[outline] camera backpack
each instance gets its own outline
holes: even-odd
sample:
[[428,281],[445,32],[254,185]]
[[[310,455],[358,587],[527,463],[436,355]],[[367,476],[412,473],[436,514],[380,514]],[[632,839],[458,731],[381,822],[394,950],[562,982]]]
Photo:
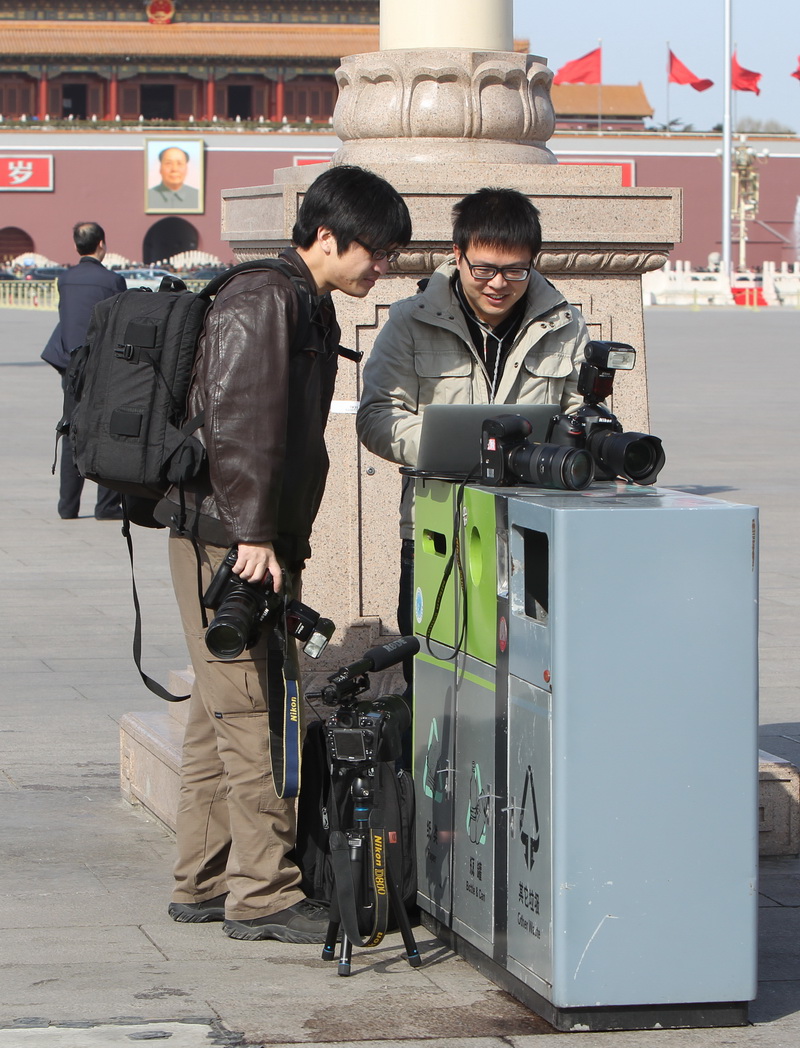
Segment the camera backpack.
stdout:
[[94,308],[85,344],[74,353],[68,370],[63,417],[57,427],[57,435],[69,434],[79,474],[126,496],[126,507],[133,522],[158,528],[151,511],[171,484],[183,484],[197,476],[205,458],[205,449],[195,433],[203,424],[203,414],[186,420],[185,409],[199,337],[214,295],[237,274],[258,270],[278,269],[291,280],[300,301],[299,319],[292,344],[301,348],[310,331],[311,306],[309,289],[286,262],[277,258],[245,262],[223,273],[198,292],[190,292],[178,278],[165,277],[158,291],[131,289],[101,301]]
[[[332,829],[340,824],[348,825],[348,808],[353,803],[349,795],[350,779],[346,776],[341,778],[334,789],[329,769],[324,722],[317,720],[309,723],[302,751],[302,782],[298,799],[296,845],[292,856],[302,872],[302,887],[307,897],[329,903],[335,891],[335,881],[330,839]],[[393,762],[379,762],[376,766],[376,804],[380,804],[387,838],[400,894],[407,910],[415,905],[417,888],[414,822],[415,810],[414,788],[411,776],[406,770],[397,771]]]

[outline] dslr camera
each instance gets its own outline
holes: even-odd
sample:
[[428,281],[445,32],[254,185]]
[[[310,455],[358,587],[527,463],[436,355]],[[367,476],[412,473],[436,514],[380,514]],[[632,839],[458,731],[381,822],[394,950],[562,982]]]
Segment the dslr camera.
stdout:
[[367,651],[360,660],[342,668],[327,678],[329,683],[314,696],[329,706],[338,706],[326,720],[326,742],[332,766],[343,768],[396,760],[402,755],[402,736],[411,724],[411,712],[406,702],[399,695],[385,695],[374,700],[357,700],[357,696],[370,688],[367,672],[380,671],[396,664],[419,650],[419,641],[413,637],[401,637]]
[[612,393],[614,376],[616,370],[633,370],[637,351],[628,344],[610,341],[589,341],[585,349],[585,360],[579,371],[578,392],[584,396],[584,403],[574,414],[554,416],[549,426],[546,439],[554,444],[588,451],[593,461],[595,478],[603,480],[611,480],[620,477],[639,485],[653,484],[665,463],[665,455],[660,438],[637,432],[624,432],[617,418],[601,403]]
[[579,490],[587,487],[595,477],[592,456],[584,449],[551,443],[536,443],[529,439],[532,429],[530,422],[522,416],[510,414],[485,420],[482,426],[481,441],[481,482],[486,485],[495,486],[530,484],[548,488]]
[[320,657],[335,629],[333,622],[297,600],[287,600],[275,591],[269,573],[263,583],[252,583],[242,580],[232,570],[238,558],[238,549],[233,545],[229,550],[202,598],[203,606],[216,612],[207,628],[205,636],[206,646],[214,657],[224,661],[235,659],[246,649],[252,648],[257,642],[262,630],[270,619],[274,624],[283,613],[287,632],[304,643],[303,651],[314,659]]

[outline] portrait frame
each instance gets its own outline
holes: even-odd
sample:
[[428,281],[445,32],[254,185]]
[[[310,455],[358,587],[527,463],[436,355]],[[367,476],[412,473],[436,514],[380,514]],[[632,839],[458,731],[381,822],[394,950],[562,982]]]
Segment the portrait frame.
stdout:
[[[204,138],[164,137],[146,138],[144,145],[144,210],[146,214],[202,214],[205,210]],[[161,164],[160,158],[164,151],[173,148],[182,150],[187,157],[187,171],[184,185],[187,190],[196,190],[196,196],[190,192],[188,201],[173,203],[159,195],[159,189],[162,185]]]

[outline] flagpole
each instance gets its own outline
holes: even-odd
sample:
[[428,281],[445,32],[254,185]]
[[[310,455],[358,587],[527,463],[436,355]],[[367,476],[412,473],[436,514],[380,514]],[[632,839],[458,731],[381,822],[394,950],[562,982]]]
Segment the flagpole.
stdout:
[[731,188],[732,166],[732,131],[731,108],[732,89],[731,12],[731,0],[724,0],[724,67],[723,88],[724,104],[723,127],[723,169],[722,200],[722,258],[721,271],[729,280],[731,275]]
[[602,124],[601,120],[602,108],[602,38],[598,38],[598,47],[600,48],[601,62],[601,70],[598,85],[598,134],[602,134]]
[[669,86],[670,82],[669,78],[670,68],[670,44],[667,40],[666,73],[666,130],[668,134],[670,131],[670,90]]

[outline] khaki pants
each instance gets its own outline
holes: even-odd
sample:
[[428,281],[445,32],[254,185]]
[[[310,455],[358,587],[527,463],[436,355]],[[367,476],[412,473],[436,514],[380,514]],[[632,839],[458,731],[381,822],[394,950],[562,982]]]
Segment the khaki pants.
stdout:
[[[191,540],[172,533],[169,543],[172,576],[195,678],[184,742],[177,824],[178,857],[174,871],[173,902],[197,903],[227,892],[226,917],[238,920],[267,916],[302,900],[299,868],[286,856],[295,844],[296,823],[294,799],[283,800],[276,796],[270,764],[267,704],[267,674],[281,682],[279,651],[264,638],[234,661],[215,660],[206,647],[200,607],[196,554]],[[198,542],[201,557],[203,593],[227,551]]]

